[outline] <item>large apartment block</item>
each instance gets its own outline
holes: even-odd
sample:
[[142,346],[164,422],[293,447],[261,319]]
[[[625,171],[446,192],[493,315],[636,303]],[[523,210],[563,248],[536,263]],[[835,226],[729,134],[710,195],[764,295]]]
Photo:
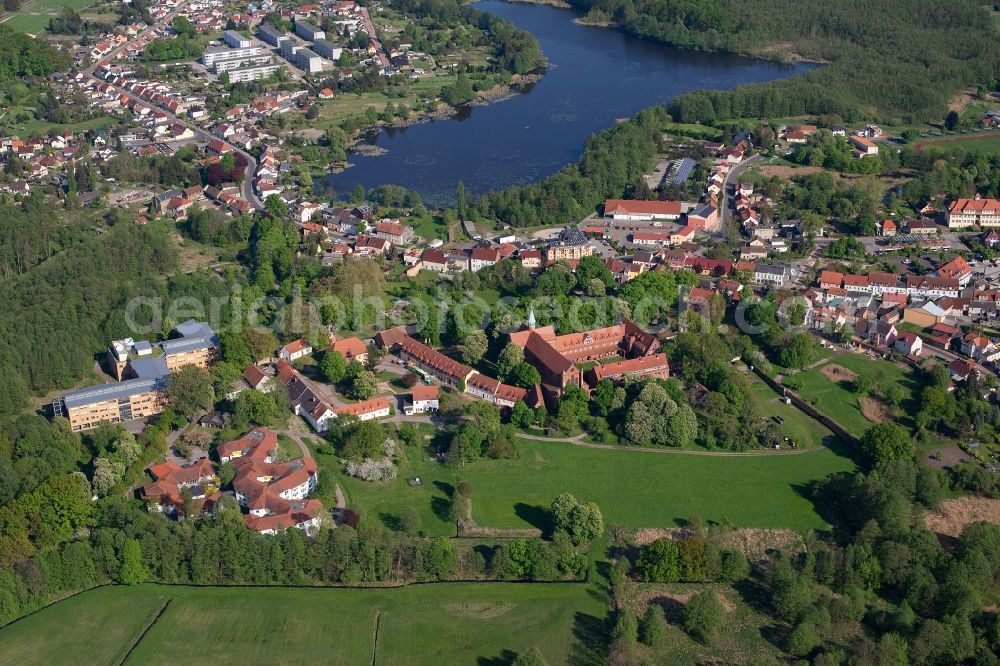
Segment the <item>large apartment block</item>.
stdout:
[[283,65],[272,62],[268,63],[235,69],[229,70],[227,72],[230,82],[242,82],[259,80],[267,78],[283,67]]
[[256,46],[250,46],[243,48],[213,47],[206,50],[202,56],[202,63],[207,67],[212,67],[216,62],[224,60],[237,60],[263,55],[263,48]]
[[262,65],[273,62],[273,57],[269,55],[265,54],[246,58],[217,60],[214,64],[213,68],[216,73],[220,73],[224,71],[230,71],[242,68]]
[[70,422],[73,431],[78,431],[93,428],[103,422],[118,423],[162,413],[166,407],[165,392],[167,378],[165,376],[155,379],[135,379],[72,391],[56,398],[52,404],[55,416],[65,416]]
[[176,327],[177,337],[154,344],[147,341],[135,341],[131,338],[114,341],[110,344],[107,354],[108,365],[119,381],[67,392],[55,398],[52,403],[53,415],[67,417],[74,431],[92,428],[103,422],[118,423],[162,413],[166,406],[165,391],[169,374],[188,364],[206,368],[211,364],[218,346],[218,337],[211,327],[204,323],[190,320]]

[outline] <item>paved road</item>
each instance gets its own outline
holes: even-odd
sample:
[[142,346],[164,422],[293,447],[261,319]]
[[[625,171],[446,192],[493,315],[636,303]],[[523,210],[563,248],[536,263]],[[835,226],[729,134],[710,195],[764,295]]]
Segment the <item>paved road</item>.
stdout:
[[740,175],[750,167],[758,163],[762,160],[762,156],[757,154],[748,158],[742,162],[732,167],[725,177],[723,188],[724,201],[720,204],[720,234],[726,235],[728,222],[732,212],[731,207],[732,198],[731,194],[735,194],[735,190],[739,182]]
[[[183,124],[192,130],[196,136],[205,141],[218,139],[235,153],[241,155],[247,163],[241,188],[241,197],[258,210],[264,210],[263,203],[252,189],[257,165],[255,158],[245,151],[219,137],[214,136],[188,120],[180,118],[162,107],[155,107],[173,121]],[[114,61],[119,54],[157,28],[166,26],[182,11],[188,6],[190,0],[180,3],[175,10],[168,14],[161,20],[137,35],[135,39],[125,43],[108,53],[101,60]],[[133,100],[153,107],[152,103],[133,94],[129,91],[112,85],[115,90]],[[82,71],[83,75],[98,82],[103,82],[93,75],[99,61]]]

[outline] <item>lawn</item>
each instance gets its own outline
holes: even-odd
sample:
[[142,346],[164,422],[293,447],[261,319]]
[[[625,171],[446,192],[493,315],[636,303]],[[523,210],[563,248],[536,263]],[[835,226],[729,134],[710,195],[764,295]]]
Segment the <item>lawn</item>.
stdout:
[[[284,663],[377,664],[508,663],[512,655],[538,646],[550,663],[564,663],[579,649],[576,636],[603,626],[604,603],[590,595],[583,585],[523,585],[487,583],[432,585],[380,590],[323,589],[194,588],[145,585],[133,588],[110,587],[94,590],[55,605],[0,630],[0,652],[5,663],[38,664],[119,663],[129,644],[168,599],[170,604],[131,654],[129,662],[140,664],[204,663],[209,654],[214,664]],[[376,616],[380,620],[375,654],[372,648]]]
[[[815,448],[835,438],[834,434],[824,426],[793,406],[785,403],[774,390],[759,380],[754,380],[751,397],[760,415],[778,426],[783,434],[796,442],[796,447],[800,449]],[[781,424],[777,424],[772,417],[779,417],[785,421]]]
[[[414,507],[420,516],[422,530],[429,535],[454,535],[454,524],[449,517],[449,495],[458,479],[468,480],[473,486],[473,517],[479,526],[505,529],[545,527],[545,510],[559,493],[570,492],[601,507],[606,524],[619,523],[629,528],[678,526],[695,514],[709,521],[729,520],[736,527],[808,529],[823,529],[825,524],[804,492],[811,482],[834,472],[853,469],[852,461],[827,448],[796,455],[705,456],[580,447],[567,443],[518,440],[518,459],[496,461],[482,460],[457,468],[435,461],[426,450],[407,449],[408,460],[395,481],[370,483],[344,476],[334,456],[317,455],[322,478],[335,478],[346,493],[348,505],[357,508],[364,518],[395,527],[408,507]],[[324,495],[333,493],[333,483],[321,483]],[[418,476],[422,480],[420,486],[410,486],[407,480]],[[800,426],[794,419],[785,424]]]
[[440,217],[429,215],[414,227],[414,233],[425,240],[440,239],[444,241],[448,241],[448,229],[442,222]]
[[898,385],[904,390],[904,397],[900,411],[903,415],[900,421],[909,426],[919,386],[912,371],[896,363],[875,359],[863,354],[847,352],[831,357],[828,362],[809,370],[791,375],[801,388],[795,389],[802,397],[839,424],[853,435],[860,437],[873,423],[863,415],[858,403],[858,397],[850,389],[847,381],[833,382],[823,374],[822,368],[832,365],[838,365],[871,380],[877,394],[890,385]]

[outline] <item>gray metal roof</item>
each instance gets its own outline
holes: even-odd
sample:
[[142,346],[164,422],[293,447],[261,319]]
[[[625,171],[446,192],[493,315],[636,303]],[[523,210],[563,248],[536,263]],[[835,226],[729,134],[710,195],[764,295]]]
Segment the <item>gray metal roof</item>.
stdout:
[[[122,398],[154,390],[161,390],[166,387],[169,374],[164,356],[136,358],[130,362],[131,369],[138,375],[137,379],[85,388],[67,392],[62,397],[67,408]],[[191,319],[177,326],[175,330],[180,333],[183,337],[158,343],[166,355],[211,347],[218,344],[218,337],[215,332],[208,324]]]
[[70,391],[64,394],[63,398],[66,408],[72,408],[104,401],[115,400],[155,390],[161,390],[166,387],[167,375],[154,378],[134,379],[116,383],[112,383]]
[[165,357],[160,355],[159,357],[143,357],[130,362],[130,366],[138,378],[155,378],[163,376],[168,373]]

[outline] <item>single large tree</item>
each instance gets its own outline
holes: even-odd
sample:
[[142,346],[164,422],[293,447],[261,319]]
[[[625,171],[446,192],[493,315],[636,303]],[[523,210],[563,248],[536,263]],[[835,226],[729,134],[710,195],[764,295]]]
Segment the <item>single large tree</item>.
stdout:
[[913,456],[914,447],[912,439],[905,429],[893,423],[883,423],[874,425],[867,430],[860,441],[861,449],[870,464],[874,467],[886,462],[908,459]]
[[479,362],[486,353],[488,346],[488,341],[484,332],[478,329],[469,333],[464,340],[462,356],[465,363],[472,365]]
[[133,585],[144,582],[148,577],[149,573],[142,552],[140,542],[136,539],[126,539],[122,553],[122,560],[119,572],[119,581],[124,584]]
[[713,644],[725,622],[726,612],[714,591],[710,589],[695,593],[684,607],[683,616],[683,624],[686,631],[696,638],[709,645]]
[[214,400],[214,393],[211,375],[203,368],[193,365],[188,365],[173,373],[169,377],[166,391],[168,404],[177,412],[190,420],[200,411],[211,407]]

